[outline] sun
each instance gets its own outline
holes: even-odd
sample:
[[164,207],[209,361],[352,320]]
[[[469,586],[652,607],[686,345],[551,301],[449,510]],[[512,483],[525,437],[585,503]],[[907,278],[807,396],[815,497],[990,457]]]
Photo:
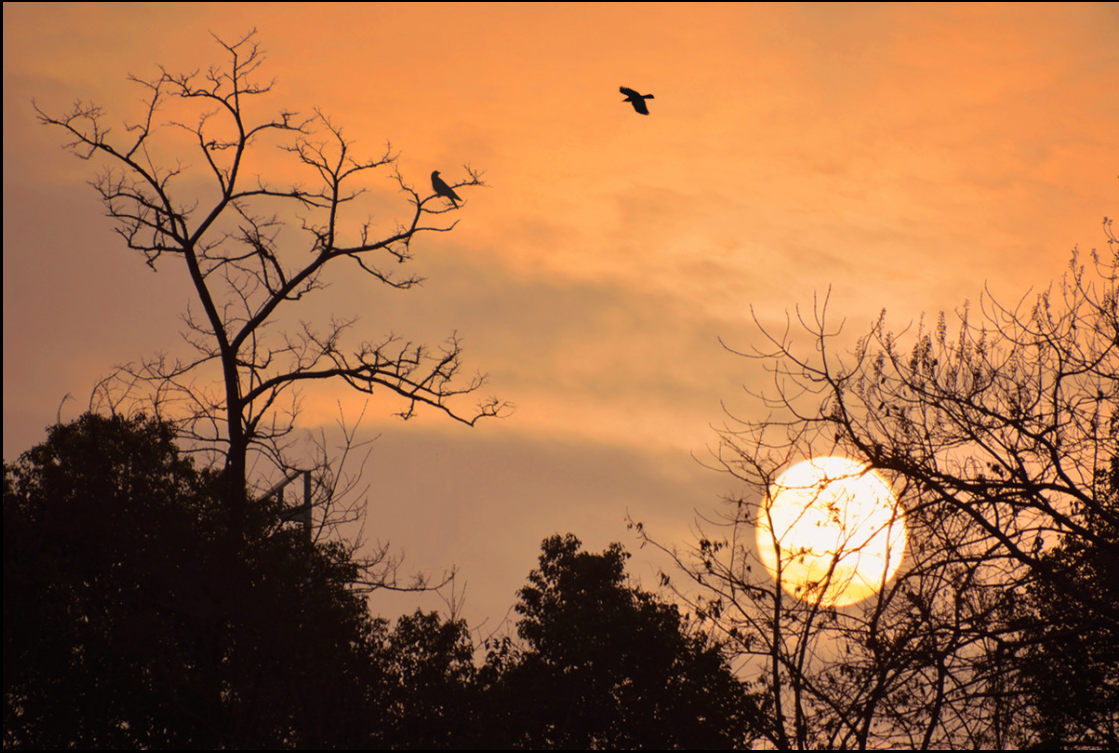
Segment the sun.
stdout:
[[879,591],[901,565],[907,538],[904,513],[886,480],[862,464],[844,457],[825,457],[802,461],[782,473],[773,484],[760,512],[756,528],[759,556],[767,570],[786,592],[800,600],[828,607],[841,607],[857,603]]

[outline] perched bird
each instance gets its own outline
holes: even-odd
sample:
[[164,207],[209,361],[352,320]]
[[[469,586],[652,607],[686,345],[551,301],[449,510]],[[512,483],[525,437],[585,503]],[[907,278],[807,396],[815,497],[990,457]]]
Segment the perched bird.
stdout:
[[626,95],[626,101],[630,102],[638,113],[648,115],[649,111],[644,100],[654,98],[653,94],[643,95],[632,89],[624,87],[620,87],[620,92]]
[[433,189],[437,195],[450,199],[456,208],[458,208],[458,202],[462,200],[449,185],[439,177],[440,171],[433,171],[431,177]]

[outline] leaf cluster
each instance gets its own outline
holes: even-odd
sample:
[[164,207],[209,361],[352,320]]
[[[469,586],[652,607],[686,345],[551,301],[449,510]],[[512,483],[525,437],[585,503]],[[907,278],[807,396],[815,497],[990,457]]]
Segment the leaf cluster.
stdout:
[[279,748],[360,740],[364,727],[363,688],[369,685],[375,639],[384,626],[369,616],[363,598],[352,588],[360,569],[338,546],[309,544],[275,505],[263,502],[253,508],[243,547],[231,545],[229,511],[221,502],[222,480],[179,454],[171,426],[140,416],[129,419],[87,414],[74,423],[52,427],[47,441],[4,469],[4,631],[5,747],[63,748],[206,747],[273,745]]
[[733,674],[720,645],[688,622],[675,606],[658,600],[654,595],[626,584],[625,563],[629,556],[619,544],[612,544],[601,555],[582,551],[579,539],[570,534],[545,539],[538,569],[531,573],[515,610],[522,616],[516,629],[524,642],[512,657],[498,657],[502,668],[490,691],[499,699],[500,721],[494,728],[508,730],[507,747],[562,749],[630,748],[635,749],[723,749],[747,746],[756,733],[760,715],[755,699]]

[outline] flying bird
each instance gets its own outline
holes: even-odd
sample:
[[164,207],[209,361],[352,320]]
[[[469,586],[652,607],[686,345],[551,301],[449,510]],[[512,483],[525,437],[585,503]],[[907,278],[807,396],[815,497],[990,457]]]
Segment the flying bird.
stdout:
[[440,173],[438,170],[432,172],[431,177],[433,189],[437,195],[450,199],[456,208],[458,208],[458,202],[462,200],[449,185],[439,177]]
[[620,92],[626,95],[626,101],[630,102],[638,113],[645,115],[650,114],[644,99],[653,99],[654,95],[650,94],[646,95],[642,95],[632,89],[624,87],[620,87]]

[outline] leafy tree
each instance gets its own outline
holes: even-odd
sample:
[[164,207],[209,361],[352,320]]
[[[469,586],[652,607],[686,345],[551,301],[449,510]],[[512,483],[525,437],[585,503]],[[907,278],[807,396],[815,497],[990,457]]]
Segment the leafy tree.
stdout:
[[[225,534],[229,510],[221,501],[218,478],[179,455],[172,426],[147,418],[100,417],[89,413],[73,423],[51,427],[47,441],[4,469],[4,747],[64,748],[281,747],[361,745],[377,725],[378,708],[370,691],[381,683],[377,654],[386,626],[369,617],[363,597],[351,588],[359,568],[338,545],[310,545],[273,505],[255,505],[246,523],[246,542],[234,553]],[[244,580],[229,578],[231,562],[239,563]]]
[[[1119,749],[1119,622],[1091,607],[1081,603],[1053,584],[1052,580],[1038,578],[1029,584],[1017,612],[1022,635],[1018,642],[1020,679],[1025,695],[1027,742],[1037,749]],[[1045,555],[1046,562],[1063,580],[1076,581],[1082,590],[1119,604],[1119,526],[1099,518],[1085,522],[1112,542],[1109,548],[1065,535],[1060,546]],[[1108,473],[1108,491],[1100,503],[1110,511],[1119,512],[1119,457],[1112,457]]]
[[521,616],[516,630],[525,643],[519,652],[506,643],[491,652],[487,728],[492,731],[490,746],[560,749],[622,748],[682,748],[715,749],[742,747],[752,739],[759,712],[745,687],[734,677],[719,647],[704,633],[691,629],[675,606],[663,603],[648,593],[626,585],[624,565],[629,555],[616,543],[600,554],[582,553],[580,540],[570,534],[545,540],[538,570],[532,572],[515,609]]
[[[65,130],[77,155],[106,164],[94,183],[119,234],[154,269],[170,262],[191,280],[199,309],[187,312],[187,338],[196,355],[184,361],[154,358],[120,371],[125,384],[149,383],[156,412],[179,419],[194,442],[220,452],[226,472],[224,493],[236,532],[247,514],[248,453],[254,447],[282,468],[289,467],[284,444],[298,412],[297,388],[322,380],[341,381],[360,391],[387,390],[404,398],[403,417],[412,417],[418,405],[429,405],[466,424],[499,413],[503,404],[491,399],[480,403],[474,413],[464,415],[453,406],[454,397],[480,389],[484,378],[460,379],[462,347],[454,335],[438,352],[393,336],[348,347],[343,343],[357,319],[333,318],[321,327],[306,323],[290,328],[298,306],[327,287],[327,272],[347,265],[392,288],[406,290],[422,282],[418,275],[395,272],[411,259],[413,239],[425,232],[447,233],[457,224],[433,219],[453,209],[436,195],[423,197],[399,175],[391,148],[375,160],[356,156],[341,128],[317,110],[309,118],[285,109],[272,116],[258,117],[252,106],[273,87],[257,78],[264,58],[251,33],[233,44],[218,40],[229,63],[187,75],[162,71],[153,79],[130,78],[145,91],[142,114],[119,135],[112,132],[100,107],[79,101],[68,113],[56,117],[37,108],[42,123]],[[387,170],[411,205],[408,216],[386,229],[374,228],[359,200],[368,187],[361,182],[378,169]],[[270,144],[290,156],[290,170],[275,182],[252,173]],[[481,185],[480,174],[466,168],[467,180],[451,187],[458,190]],[[216,377],[223,386],[215,395],[196,380]],[[185,135],[189,149],[176,159],[166,156],[182,146],[175,134]]]
[[414,614],[401,617],[385,643],[384,664],[387,668],[388,679],[384,692],[390,714],[379,737],[380,744],[397,749],[459,749],[474,738],[479,689],[475,681],[474,648],[465,620],[444,620],[436,613],[424,613],[418,610]]
[[[965,306],[954,329],[943,314],[930,330],[922,324],[909,338],[891,333],[881,318],[846,357],[837,349],[839,331],[826,326],[826,302],[800,321],[813,343],[807,355],[795,347],[787,329],[751,355],[773,372],[775,391],[760,396],[769,417],[726,428],[718,458],[747,488],[718,521],[704,522],[698,543],[677,560],[702,588],[693,607],[725,632],[743,661],[743,671],[763,682],[774,714],[763,732],[772,746],[786,749],[890,747],[1009,747],[1032,739],[1027,691],[1039,700],[1060,690],[1024,686],[1020,656],[1070,665],[1073,655],[1054,648],[1047,635],[1069,634],[1063,626],[1113,624],[1119,619],[1119,601],[1097,581],[1119,550],[1114,534],[1119,522],[1103,468],[1119,451],[1119,245],[1105,219],[1109,250],[1082,267],[1076,256],[1061,283],[1009,309],[985,295],[980,324]],[[786,466],[805,457],[849,456],[882,475],[892,486],[906,514],[909,536],[902,570],[875,596],[857,605],[837,608],[794,598],[760,566],[753,540],[775,478]],[[1024,633],[1017,606],[1029,587],[1037,619]],[[1096,646],[1110,646],[1107,632]],[[1034,678],[1061,676],[1042,671]],[[1058,621],[1054,608],[1070,617]]]
[[150,418],[90,415],[50,429],[47,441],[4,469],[4,680],[5,748],[348,747],[435,749],[467,747],[736,747],[748,742],[759,717],[753,700],[731,673],[717,645],[687,625],[676,609],[625,583],[625,552],[616,544],[600,555],[586,554],[573,536],[549,539],[518,605],[523,650],[505,643],[479,671],[466,623],[419,612],[401,618],[393,629],[369,616],[362,593],[353,587],[361,568],[338,544],[310,544],[276,504],[253,505],[244,540],[234,548],[225,534],[230,513],[222,498],[220,474],[200,470],[176,448],[174,427]]

